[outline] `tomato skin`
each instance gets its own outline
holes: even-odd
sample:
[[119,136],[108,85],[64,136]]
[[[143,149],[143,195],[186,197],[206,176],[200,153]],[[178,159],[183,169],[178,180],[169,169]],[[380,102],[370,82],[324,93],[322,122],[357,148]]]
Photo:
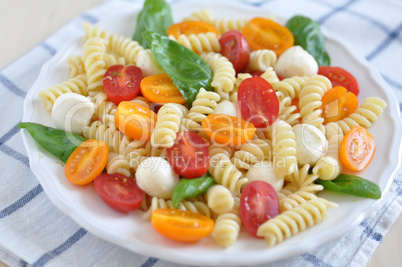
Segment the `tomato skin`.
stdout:
[[236,72],[237,73],[241,72],[245,70],[249,62],[250,54],[250,48],[248,43],[246,39],[241,32],[235,30],[231,30],[223,34],[219,40],[221,48],[221,54],[229,59],[233,66]]
[[349,91],[353,93],[354,93],[357,97],[360,91],[359,88],[359,85],[355,77],[350,73],[344,69],[340,67],[328,66],[320,66],[318,72],[318,74],[325,76],[331,81],[333,87],[338,86],[343,86]]
[[347,132],[342,141],[340,147],[339,153],[340,159],[344,166],[350,170],[359,171],[364,169],[370,163],[374,156],[375,150],[375,140],[371,135],[364,127],[360,126],[356,126]]
[[122,101],[115,112],[115,124],[118,129],[126,135],[136,140],[142,140],[140,141],[150,140],[151,135],[157,120],[157,115],[151,110],[139,104],[127,101]]
[[80,144],[73,152],[68,159],[65,166],[65,174],[68,180],[73,183],[79,185],[85,185],[91,183],[96,177],[102,173],[106,166],[109,151],[108,147],[104,141],[100,141],[93,139],[89,139]]
[[187,178],[198,178],[202,176],[207,172],[209,165],[209,155],[208,144],[197,134],[190,131],[178,132],[173,147],[167,148],[168,161],[175,171],[177,173],[181,176]]
[[323,111],[322,116],[324,119],[324,123],[335,122],[343,119],[347,117],[351,114],[357,109],[358,105],[358,101],[356,95],[349,91],[343,86],[337,86],[332,88],[325,93],[322,98],[322,104],[321,108]]
[[172,240],[180,242],[196,242],[207,236],[212,230],[214,225],[214,221],[210,218],[203,215],[187,211],[176,209],[157,209],[152,212],[151,222],[155,230],[162,235]]
[[252,123],[255,127],[260,128],[264,128],[270,125],[275,122],[278,117],[279,113],[279,100],[272,87],[266,80],[258,76],[253,76],[253,77],[245,79],[240,85],[238,89],[238,99],[239,107],[241,112],[242,118]]
[[191,34],[196,34],[211,32],[215,33],[218,38],[218,31],[213,25],[203,21],[184,21],[171,25],[169,28],[167,32],[167,36],[173,35],[176,39],[182,34],[188,36]]
[[140,206],[144,196],[144,192],[138,187],[135,181],[124,175],[116,173],[113,174],[103,173],[96,177],[94,181],[94,185],[95,189],[104,202],[113,208],[121,212],[126,213],[135,210]]
[[252,181],[245,187],[241,195],[240,204],[240,217],[244,226],[249,233],[258,238],[262,238],[257,236],[257,231],[259,226],[268,220],[273,218],[279,214],[280,210],[279,206],[279,202],[276,191],[269,183],[262,181]]
[[120,102],[134,99],[140,91],[140,84],[142,77],[142,70],[136,66],[132,66],[114,65],[109,68],[106,72],[103,79],[103,83],[106,95],[114,104],[118,105]]
[[161,104],[170,103],[185,104],[186,100],[185,99],[178,88],[174,84],[171,78],[166,74],[159,74],[150,76],[142,79],[140,86],[142,95],[150,101],[154,103]]

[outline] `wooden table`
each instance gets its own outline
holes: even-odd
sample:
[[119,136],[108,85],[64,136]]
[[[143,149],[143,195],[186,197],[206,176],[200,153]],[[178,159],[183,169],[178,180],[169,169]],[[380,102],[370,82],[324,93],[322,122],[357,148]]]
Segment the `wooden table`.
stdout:
[[[37,0],[33,1],[19,0],[0,0],[0,31],[1,35],[0,48],[0,68],[5,66],[37,45],[67,22],[75,17],[80,15],[86,10],[103,2],[103,0],[60,0],[56,1],[52,0]],[[402,230],[402,220],[401,216],[392,227],[374,253],[366,267],[389,266],[402,266]],[[6,267],[4,263],[0,262],[0,267]]]

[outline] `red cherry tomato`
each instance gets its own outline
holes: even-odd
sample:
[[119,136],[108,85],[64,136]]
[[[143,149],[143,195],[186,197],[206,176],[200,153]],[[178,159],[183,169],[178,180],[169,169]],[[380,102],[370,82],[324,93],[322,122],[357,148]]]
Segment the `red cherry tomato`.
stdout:
[[110,100],[117,105],[123,101],[128,101],[133,99],[137,96],[140,91],[140,84],[142,77],[142,70],[136,66],[132,66],[114,65],[109,68],[106,72],[103,79],[103,83],[106,95]]
[[357,81],[353,75],[344,69],[340,67],[325,66],[321,66],[320,68],[319,66],[318,74],[325,76],[331,81],[333,87],[337,86],[341,86],[346,88],[349,91],[353,93],[357,96],[358,96],[359,92],[359,86]]
[[100,196],[108,205],[117,210],[123,212],[129,212],[134,210],[138,208],[142,201],[144,196],[144,192],[138,187],[135,181],[126,176],[119,174],[115,173],[113,174],[103,173],[94,179],[94,186],[97,192]]
[[221,54],[228,58],[233,65],[236,73],[242,72],[247,66],[249,62],[250,52],[249,44],[246,39],[241,32],[235,30],[231,30],[224,33],[219,40],[221,47]]
[[240,85],[238,89],[238,101],[241,112],[242,118],[247,121],[252,123],[255,127],[260,128],[266,127],[272,124],[277,118],[279,114],[279,100],[272,87],[266,80],[258,76],[255,76],[250,78],[245,79]]
[[186,178],[198,178],[202,176],[207,172],[209,164],[209,155],[208,144],[197,134],[193,132],[189,131],[178,133],[173,146],[169,148],[167,148],[167,152],[169,163],[178,174]]
[[268,183],[263,181],[252,181],[245,187],[241,195],[240,204],[240,216],[243,224],[248,232],[257,238],[257,231],[259,226],[268,220],[274,217],[279,214],[280,210],[279,205],[279,201],[276,192],[272,186]]

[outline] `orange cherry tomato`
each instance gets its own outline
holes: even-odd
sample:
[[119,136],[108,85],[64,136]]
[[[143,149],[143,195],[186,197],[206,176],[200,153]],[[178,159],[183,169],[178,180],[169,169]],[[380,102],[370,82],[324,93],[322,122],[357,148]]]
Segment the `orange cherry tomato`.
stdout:
[[196,34],[211,32],[215,33],[218,38],[218,30],[212,25],[208,23],[201,21],[185,21],[183,22],[177,23],[170,26],[167,32],[167,36],[173,35],[176,39],[182,34],[188,36],[191,34]]
[[294,45],[294,39],[293,35],[290,30],[283,26],[271,20],[263,18],[254,18],[243,28],[242,33],[246,38],[251,48],[255,50],[268,49],[274,51],[276,54],[278,56],[287,49]]
[[339,156],[341,161],[346,168],[357,171],[364,169],[371,161],[374,155],[375,151],[375,140],[365,128],[361,126],[357,126],[349,130],[343,139],[340,146]]
[[140,141],[150,140],[151,135],[157,120],[157,115],[151,110],[139,104],[127,101],[124,101],[119,104],[117,109],[115,113],[115,124],[118,129],[123,133],[128,136],[136,140],[142,140]]
[[93,139],[89,139],[80,144],[73,152],[69,157],[66,163],[65,168],[65,174],[68,180],[75,184],[80,185],[85,185],[90,183],[98,176],[102,173],[106,166],[109,150],[107,145],[104,141],[100,141]]
[[252,123],[239,118],[227,115],[217,114],[210,114],[202,120],[202,126],[208,136],[216,142],[221,144],[225,144],[234,146],[243,144],[250,140],[254,136],[256,129]]
[[156,103],[161,104],[170,103],[185,104],[186,100],[185,99],[179,90],[174,84],[171,78],[166,74],[157,74],[159,75],[154,75],[146,77],[147,78],[142,79],[140,86],[142,95],[150,101]]
[[325,93],[322,99],[322,104],[321,108],[323,112],[322,115],[324,119],[324,123],[335,122],[347,117],[351,114],[357,109],[358,105],[358,101],[356,96],[354,93],[350,92],[344,87],[340,86],[336,86],[329,90]]
[[207,236],[212,230],[214,225],[214,221],[210,218],[203,215],[187,211],[176,209],[169,209],[157,209],[152,212],[151,222],[155,230],[162,235],[172,240],[182,242],[196,242]]

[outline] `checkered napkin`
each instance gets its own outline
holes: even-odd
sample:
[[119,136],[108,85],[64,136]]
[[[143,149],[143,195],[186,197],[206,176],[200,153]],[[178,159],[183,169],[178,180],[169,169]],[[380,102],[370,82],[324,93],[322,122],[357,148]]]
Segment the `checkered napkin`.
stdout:
[[[129,10],[135,6],[142,6],[142,1],[107,1],[70,22],[42,43],[0,71],[0,105],[3,111],[0,115],[2,126],[0,132],[0,260],[11,266],[156,266],[179,266],[176,264],[150,257],[142,256],[103,240],[89,233],[53,205],[29,168],[29,162],[17,125],[23,114],[23,102],[27,92],[38,76],[41,66],[55,54],[65,42],[77,37],[80,33],[82,22],[87,21],[94,23],[109,16],[119,10]],[[306,15],[318,21],[329,31],[341,36],[353,44],[362,55],[379,69],[382,76],[393,91],[402,109],[402,6],[400,1],[328,0],[299,0],[265,1],[249,0],[242,3],[258,6],[285,18],[298,14]],[[381,207],[344,236],[308,253],[271,263],[272,266],[364,266],[402,210],[402,176],[400,172],[394,179]],[[180,1],[169,1],[173,4]]]

